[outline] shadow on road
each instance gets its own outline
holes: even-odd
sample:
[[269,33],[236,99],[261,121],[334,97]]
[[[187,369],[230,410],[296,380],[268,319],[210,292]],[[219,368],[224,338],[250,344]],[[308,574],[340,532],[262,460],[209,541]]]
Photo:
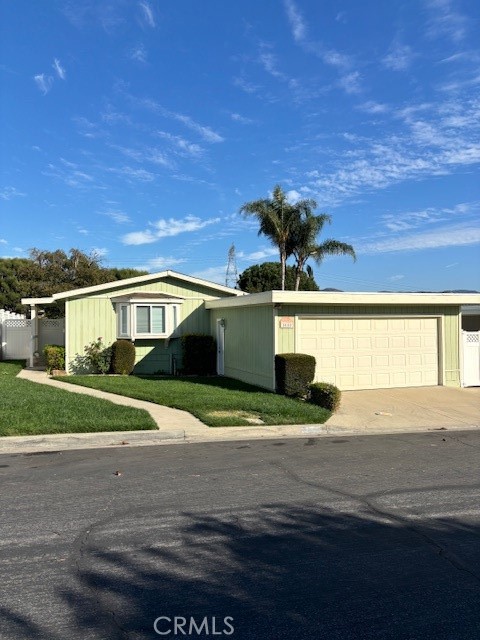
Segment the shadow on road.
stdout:
[[[227,630],[223,618],[230,616],[235,639],[304,639],[316,638],[332,640],[365,639],[471,639],[480,636],[479,530],[455,521],[437,521],[432,526],[398,522],[367,513],[362,516],[332,512],[307,505],[274,504],[253,510],[243,509],[208,513],[185,513],[177,514],[127,513],[94,526],[79,539],[71,570],[76,576],[77,588],[63,590],[60,594],[70,617],[71,637],[115,639],[174,637],[173,626],[163,619],[159,630],[172,632],[163,636],[154,633],[153,624],[159,616],[187,618],[194,618],[198,626],[206,616],[210,632],[190,637],[212,637],[212,617],[216,617],[216,632]],[[42,629],[8,611],[2,611],[11,637],[55,640],[67,637],[44,621]]]

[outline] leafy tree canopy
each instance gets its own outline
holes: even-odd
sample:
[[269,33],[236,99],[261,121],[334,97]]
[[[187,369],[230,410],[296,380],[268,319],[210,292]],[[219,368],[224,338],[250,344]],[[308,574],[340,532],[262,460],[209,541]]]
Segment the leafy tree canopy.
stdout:
[[[281,290],[281,264],[276,262],[267,262],[258,265],[254,265],[248,268],[240,274],[238,281],[238,287],[243,291],[249,293],[255,293],[272,290]],[[299,290],[308,291],[318,291],[319,289],[313,277],[313,274],[309,275],[303,271],[300,273],[300,281]],[[296,269],[291,266],[287,266],[286,271],[285,290],[295,290]]]
[[[77,249],[72,249],[67,253],[62,250],[50,251],[45,251],[34,248],[30,252],[29,258],[0,258],[0,307],[19,313],[24,313],[26,309],[21,304],[21,298],[28,297],[48,297],[56,293],[146,274],[148,272],[131,269],[110,269],[102,267],[100,256],[94,253],[88,255]],[[61,305],[46,305],[45,310],[48,317],[57,317],[64,314]]]

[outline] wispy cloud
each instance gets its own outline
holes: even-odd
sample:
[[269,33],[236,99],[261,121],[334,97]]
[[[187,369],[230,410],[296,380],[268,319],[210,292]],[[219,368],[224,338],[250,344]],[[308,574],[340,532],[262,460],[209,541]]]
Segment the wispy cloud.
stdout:
[[6,186],[0,190],[0,199],[5,200],[10,200],[16,197],[22,197],[26,195],[25,193],[21,192],[14,187],[12,186]]
[[36,84],[38,89],[40,90],[43,95],[45,95],[51,90],[54,81],[52,76],[47,75],[45,73],[34,75],[34,80]]
[[308,26],[296,4],[293,0],[284,0],[284,4],[294,41],[306,51],[315,55],[321,59],[327,65],[340,69],[345,69],[351,66],[351,61],[350,57],[342,53],[324,46],[322,43],[313,41],[308,37]]
[[67,186],[75,188],[85,188],[94,186],[94,177],[90,174],[82,170],[77,164],[69,162],[61,158],[60,160],[61,166],[50,163],[47,166],[46,170],[42,171],[43,175],[57,179],[65,183]]
[[294,39],[297,43],[301,43],[305,42],[307,35],[307,27],[305,22],[300,12],[295,4],[292,0],[285,0],[285,6],[289,22],[292,30],[292,34]]
[[348,94],[356,94],[362,92],[361,81],[361,74],[357,71],[352,71],[352,72],[342,75],[338,81],[338,85]]
[[278,68],[277,58],[269,46],[264,43],[263,42],[260,48],[259,58],[259,62],[263,67],[265,71],[275,78],[284,81],[288,80],[288,77],[282,72]]
[[199,158],[204,154],[204,149],[200,145],[191,142],[180,136],[174,135],[168,132],[162,131],[158,131],[154,134],[165,140],[169,141],[174,149],[176,154],[185,157]]
[[367,243],[356,247],[357,253],[369,254],[432,249],[441,247],[464,246],[480,243],[480,226],[468,224],[461,224],[457,225],[449,225],[432,230],[422,231],[401,236],[396,236]]
[[206,227],[219,222],[221,218],[213,218],[204,220],[195,216],[189,215],[182,219],[168,218],[170,219],[160,219],[155,222],[150,224],[150,228],[142,231],[128,233],[122,237],[123,243],[129,245],[138,245],[152,243],[162,238],[169,237],[173,237],[183,233],[198,231]]
[[156,25],[154,14],[152,8],[148,2],[144,1],[139,3],[140,11],[141,9],[142,21],[143,23],[152,28],[154,28]]
[[258,92],[261,88],[260,86],[253,83],[247,80],[243,76],[233,77],[233,84],[239,88],[243,91],[248,94],[254,94]]
[[223,142],[224,138],[219,134],[207,126],[202,125],[193,120],[190,116],[185,115],[171,112],[171,117],[181,122],[188,128],[196,132],[204,139],[208,142],[212,143],[216,143]]
[[278,256],[278,249],[273,247],[268,247],[242,256],[242,258],[248,261],[255,261],[264,260],[270,258],[274,256]]
[[399,71],[405,70],[409,68],[414,58],[414,54],[412,49],[410,46],[403,44],[396,40],[391,46],[389,52],[382,60],[382,64],[388,69]]
[[405,278],[405,275],[403,274],[399,274],[391,276],[387,279],[394,282],[399,281]]
[[358,109],[371,114],[380,114],[388,112],[389,108],[386,104],[380,103],[370,100],[358,105]]
[[143,44],[139,44],[130,51],[129,55],[130,59],[143,64],[147,63],[147,53],[146,49]]
[[122,167],[109,167],[107,170],[112,173],[122,176],[130,180],[147,183],[154,181],[156,176],[151,172],[142,168],[135,168],[128,166],[124,166]]
[[188,260],[185,258],[176,258],[172,256],[168,256],[164,257],[159,256],[150,259],[143,265],[139,267],[142,270],[146,270],[152,272],[160,271],[171,268],[184,263]]
[[61,80],[65,80],[66,78],[66,72],[65,68],[61,65],[59,59],[55,58],[53,63],[52,66],[55,71],[57,75]]
[[0,244],[8,244],[7,240],[6,240],[2,238],[0,238]]
[[242,116],[241,114],[235,113],[231,113],[230,116],[232,120],[241,124],[245,124],[246,125],[255,123],[253,122],[255,121],[247,117]]
[[101,214],[110,218],[117,224],[124,224],[130,222],[130,218],[127,214],[122,211],[116,210],[109,210],[104,212],[101,212]]
[[208,126],[202,125],[189,116],[181,113],[170,111],[154,100],[147,98],[140,98],[127,94],[127,98],[135,105],[158,114],[163,117],[181,122],[186,127],[196,132],[205,140],[210,143],[217,143],[225,141],[223,137]]
[[457,10],[456,5],[452,0],[426,0],[427,7],[430,11],[430,16],[427,33],[430,37],[436,38],[441,37],[445,37],[456,43],[462,40],[466,36],[468,22],[466,17]]

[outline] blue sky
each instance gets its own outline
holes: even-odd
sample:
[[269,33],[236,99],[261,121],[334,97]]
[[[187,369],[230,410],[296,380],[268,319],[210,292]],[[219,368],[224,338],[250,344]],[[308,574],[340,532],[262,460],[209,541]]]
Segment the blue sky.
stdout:
[[105,266],[145,268],[153,272],[169,268],[224,283],[228,249],[234,242],[239,272],[254,263],[278,259],[275,249],[257,233],[256,223],[238,214],[243,202],[267,196],[277,182],[294,198],[311,197],[334,219],[323,235],[353,244],[359,257],[355,264],[347,257],[328,258],[321,267],[312,264],[318,285],[349,290],[439,290],[453,288],[480,289],[480,5],[477,0],[335,0],[306,0],[221,2],[210,0],[48,0],[1,0],[1,84],[0,256],[25,256],[30,248],[95,250],[103,256]]

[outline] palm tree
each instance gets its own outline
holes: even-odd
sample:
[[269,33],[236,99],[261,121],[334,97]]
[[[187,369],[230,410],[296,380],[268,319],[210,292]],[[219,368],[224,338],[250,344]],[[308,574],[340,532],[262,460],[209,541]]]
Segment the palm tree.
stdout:
[[308,259],[313,258],[319,265],[327,255],[350,255],[355,262],[356,256],[353,247],[349,244],[332,239],[328,239],[320,244],[317,243],[317,237],[324,227],[325,223],[331,223],[331,217],[327,214],[322,214],[314,215],[311,210],[316,207],[316,203],[311,200],[303,200],[297,203],[296,208],[297,217],[292,234],[290,236],[290,244],[288,248],[290,253],[294,255],[296,262],[296,271],[295,290],[299,291],[300,277],[302,272]]
[[246,203],[241,207],[240,212],[249,215],[255,215],[259,223],[260,227],[258,234],[267,236],[272,243],[278,247],[279,251],[281,267],[281,289],[285,290],[285,282],[286,262],[291,252],[290,248],[291,244],[290,239],[294,226],[298,224],[298,214],[297,207],[289,203],[285,194],[280,186],[276,185],[273,191],[272,198],[262,199]]

